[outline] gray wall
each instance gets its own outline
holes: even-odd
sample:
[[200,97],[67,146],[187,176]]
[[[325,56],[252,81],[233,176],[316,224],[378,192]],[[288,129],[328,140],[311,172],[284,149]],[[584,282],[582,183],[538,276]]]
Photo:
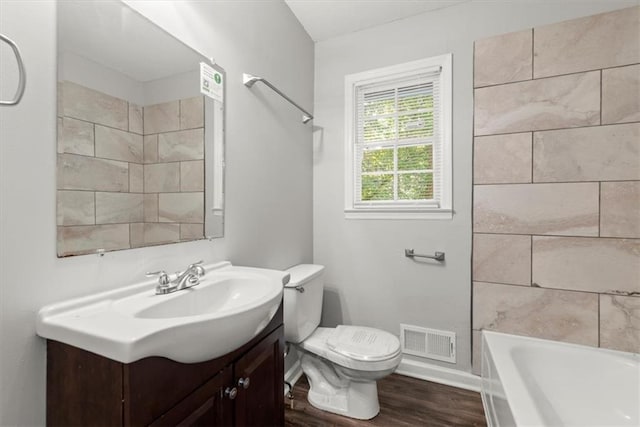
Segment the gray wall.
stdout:
[[[637,4],[637,1],[571,1],[474,1],[316,43],[315,63],[314,202],[314,262],[326,266],[326,286],[323,322],[326,326],[341,323],[378,327],[399,334],[399,323],[456,331],[458,339],[458,361],[456,365],[434,363],[469,371],[471,359],[471,201],[472,195],[473,43],[476,39]],[[344,189],[344,75],[442,54],[453,52],[453,123],[454,219],[449,221],[345,220],[343,211]],[[415,248],[416,252],[445,251],[447,260],[444,265],[414,262],[404,257],[403,248]]]
[[[313,43],[283,2],[257,2],[250,7],[244,2],[140,2],[138,7],[163,26],[218,62],[227,72],[227,150],[226,221],[225,238],[109,253],[101,258],[95,255],[56,259],[55,199],[56,91],[55,2],[1,2],[0,7],[0,32],[12,38],[20,45],[29,75],[25,96],[19,106],[0,109],[0,425],[43,426],[45,418],[45,348],[43,340],[34,335],[37,309],[48,303],[130,284],[142,278],[145,271],[162,268],[172,271],[201,258],[208,262],[227,259],[237,264],[283,269],[301,262],[310,262],[312,255],[312,154],[311,126],[301,124],[298,112],[258,84],[251,91],[242,85],[242,72],[262,73],[303,105],[311,106],[313,102]],[[12,95],[17,77],[9,49],[0,48],[0,94],[4,100]]]

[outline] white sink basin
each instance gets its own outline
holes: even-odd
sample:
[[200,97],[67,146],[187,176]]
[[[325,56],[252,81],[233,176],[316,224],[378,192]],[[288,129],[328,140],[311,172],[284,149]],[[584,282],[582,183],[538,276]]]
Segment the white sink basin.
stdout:
[[155,356],[165,357],[183,363],[194,363],[209,360],[231,352],[249,341],[263,330],[273,317],[281,301],[283,286],[289,279],[289,274],[281,271],[233,266],[227,262],[206,266],[207,272],[198,286],[164,295],[155,295],[155,288],[157,281],[153,280],[103,293],[46,306],[39,311],[36,331],[41,337],[66,343],[124,363],[129,363],[146,357]]

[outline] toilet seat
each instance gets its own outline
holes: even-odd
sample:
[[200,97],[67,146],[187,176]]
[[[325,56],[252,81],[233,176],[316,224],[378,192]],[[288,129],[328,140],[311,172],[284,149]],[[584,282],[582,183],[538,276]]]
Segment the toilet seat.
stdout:
[[319,328],[300,344],[303,349],[344,367],[364,371],[374,371],[392,369],[397,366],[401,357],[401,350],[398,338],[388,332],[377,329],[365,327],[340,325],[335,328]]

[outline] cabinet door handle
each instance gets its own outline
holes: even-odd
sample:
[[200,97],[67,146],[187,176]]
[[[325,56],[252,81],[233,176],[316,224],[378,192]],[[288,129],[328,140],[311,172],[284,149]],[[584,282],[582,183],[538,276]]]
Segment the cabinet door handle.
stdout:
[[231,400],[235,399],[237,395],[237,391],[236,387],[230,388],[231,387],[227,387],[224,392],[225,396],[227,397]]
[[250,385],[250,378],[248,377],[244,378],[240,378],[238,381],[238,386],[244,388],[244,389],[248,389]]

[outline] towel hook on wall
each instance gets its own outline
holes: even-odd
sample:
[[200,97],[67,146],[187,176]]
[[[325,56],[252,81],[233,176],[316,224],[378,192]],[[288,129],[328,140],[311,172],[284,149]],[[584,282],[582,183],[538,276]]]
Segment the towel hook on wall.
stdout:
[[4,35],[0,34],[0,39],[8,44],[12,49],[16,58],[19,74],[19,78],[18,87],[15,95],[13,99],[8,101],[0,100],[0,105],[10,106],[18,104],[22,98],[25,90],[26,80],[26,73],[25,69],[19,49],[15,42],[10,39]]

